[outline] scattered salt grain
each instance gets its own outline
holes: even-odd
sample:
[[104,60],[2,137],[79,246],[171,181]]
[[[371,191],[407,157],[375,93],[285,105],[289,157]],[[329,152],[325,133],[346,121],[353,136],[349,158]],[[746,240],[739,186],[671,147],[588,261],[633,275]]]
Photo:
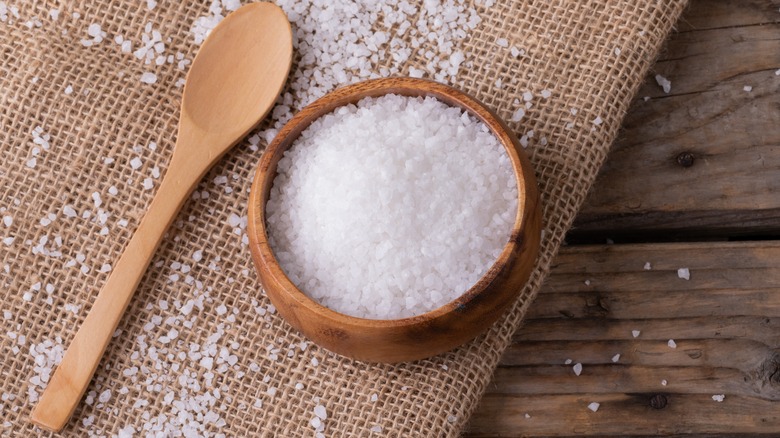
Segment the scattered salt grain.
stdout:
[[780,69],[779,69],[775,71],[775,75],[778,76],[780,76]]
[[644,265],[643,269],[646,270],[651,270],[652,268],[652,266],[650,262],[646,262]]
[[73,93],[73,87],[70,85],[66,86],[66,87],[64,91],[64,94],[69,95]]
[[599,116],[598,116],[591,122],[595,125],[598,126],[602,124],[603,122],[602,118]]
[[79,216],[78,215],[78,214],[74,208],[70,205],[64,205],[63,208],[63,214],[67,217],[71,218]]
[[505,38],[499,38],[496,40],[496,44],[501,47],[505,48],[509,47],[509,44],[507,39]]
[[96,208],[99,208],[102,204],[102,200],[101,196],[99,192],[93,192],[91,195],[91,197]]
[[612,361],[613,363],[617,363],[619,360],[621,356],[619,353],[617,354],[616,354],[612,357]]
[[4,217],[3,215],[3,224],[7,227],[11,227],[13,223],[13,217],[9,215],[5,215]]
[[512,114],[511,121],[516,122],[520,121],[524,116],[525,115],[525,111],[523,108],[519,108]]
[[144,190],[151,190],[154,186],[154,182],[152,178],[148,177],[143,179],[142,185]]
[[59,9],[54,8],[49,11],[49,15],[52,20],[57,21],[60,13]]
[[579,376],[581,374],[583,367],[581,363],[577,363],[573,366],[573,370],[575,374],[575,375]]
[[516,48],[518,47],[512,46],[510,49],[510,54],[514,57],[516,58],[524,54],[524,51],[521,49]]
[[373,433],[381,433],[383,429],[382,428],[382,427],[378,425],[375,425],[371,427],[370,431]]
[[723,402],[725,398],[725,395],[723,394],[720,394],[716,395],[712,395],[712,399],[717,402]]
[[141,74],[140,80],[141,82],[147,84],[153,84],[157,82],[157,76],[153,73],[149,72],[145,72]]
[[[420,314],[450,302],[476,282],[497,258],[509,235],[517,210],[517,188],[508,155],[486,126],[458,108],[451,107],[434,98],[416,98],[390,95],[365,99],[353,105],[344,106],[315,121],[285,153],[279,164],[267,206],[269,241],[285,273],[302,290],[317,301],[337,311],[359,317],[390,319]],[[228,225],[237,226],[237,216],[230,214]],[[441,217],[451,218],[447,226],[441,226]],[[409,208],[421,213],[411,216],[405,213]]]
[[661,385],[663,386],[667,386],[668,382],[666,379],[664,379],[661,381]]
[[86,47],[89,47],[101,43],[107,34],[101,27],[99,23],[91,23],[87,29],[87,33],[90,38],[85,39],[81,39],[81,44]]
[[667,343],[668,346],[673,349],[677,347],[677,346],[676,342],[672,339],[669,339]]
[[142,165],[142,161],[139,157],[135,157],[131,159],[130,164],[132,169],[135,170],[141,167]]
[[197,250],[193,253],[192,257],[193,261],[198,262],[202,260],[203,256],[203,251],[201,250]]
[[671,89],[671,82],[666,78],[662,76],[657,74],[656,76],[655,74],[655,79],[658,85],[662,87],[663,91],[667,94],[670,93]]
[[753,87],[749,85],[745,85],[743,88],[744,91],[747,92],[751,92],[753,88]]
[[316,416],[322,420],[328,419],[327,418],[327,413],[326,408],[322,405],[319,405],[315,406],[313,411]]
[[632,330],[632,335],[635,339],[636,338],[640,335],[641,332],[638,330]]
[[552,94],[550,90],[544,89],[546,90],[542,90],[541,94],[542,98],[546,99],[552,96],[550,95]]
[[112,394],[110,389],[109,391],[108,389],[102,392],[101,392],[98,398],[98,402],[103,403],[107,403],[110,399]]
[[620,56],[621,52],[622,52],[620,48],[616,48],[614,49],[614,53],[616,56]]
[[680,279],[689,280],[690,280],[690,273],[689,268],[680,268],[677,270],[677,274]]
[[593,402],[588,405],[588,409],[589,409],[594,412],[598,411],[599,407],[600,407],[600,403],[597,402]]

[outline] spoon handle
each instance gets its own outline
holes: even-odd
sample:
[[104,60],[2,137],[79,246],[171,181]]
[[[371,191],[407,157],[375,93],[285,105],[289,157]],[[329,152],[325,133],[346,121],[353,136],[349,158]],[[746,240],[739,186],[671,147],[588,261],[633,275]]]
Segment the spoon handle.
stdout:
[[66,424],[82,397],[118,324],[165,232],[205,170],[197,173],[175,155],[148,210],[98,295],[84,321],[69,346],[60,364],[57,368],[32,413],[31,421],[44,429],[58,431]]

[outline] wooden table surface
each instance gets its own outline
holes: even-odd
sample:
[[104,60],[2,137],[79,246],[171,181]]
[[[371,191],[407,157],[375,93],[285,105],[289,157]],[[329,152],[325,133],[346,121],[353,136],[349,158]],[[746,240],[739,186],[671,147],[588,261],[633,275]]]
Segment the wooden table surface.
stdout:
[[[578,219],[523,327],[518,331],[465,435],[469,437],[687,435],[691,436],[780,435],[780,91],[780,0],[693,0],[625,120],[623,129]],[[672,81],[671,93],[665,95],[653,78],[657,72]],[[690,280],[678,277],[680,267],[689,269]],[[600,404],[596,413],[587,408],[592,401]],[[583,364],[578,377],[572,365]],[[723,395],[721,403],[712,396]]]

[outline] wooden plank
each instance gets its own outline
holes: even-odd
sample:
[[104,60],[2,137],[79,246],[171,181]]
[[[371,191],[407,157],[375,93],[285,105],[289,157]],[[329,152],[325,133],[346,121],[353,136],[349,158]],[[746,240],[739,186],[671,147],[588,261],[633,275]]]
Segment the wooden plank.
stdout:
[[[780,228],[780,162],[780,77],[774,73],[780,68],[780,17],[777,1],[694,0],[681,21],[680,32],[672,37],[664,54],[647,80],[624,122],[624,128],[570,234],[571,241],[596,241],[607,237],[636,240],[639,233],[653,239],[671,239],[705,235],[779,234]],[[671,94],[664,94],[653,78],[656,72],[672,80]],[[749,93],[742,88],[747,84],[753,87]]]
[[[780,242],[720,242],[624,245],[571,246],[563,248],[537,301],[531,307],[527,322],[516,334],[499,367],[479,409],[472,419],[466,437],[522,436],[619,436],[659,434],[770,434],[780,432]],[[690,267],[691,280],[679,279],[676,269],[685,263]],[[649,405],[653,396],[666,398],[666,406],[656,409]],[[590,402],[602,403],[596,413],[586,408]],[[572,368],[575,362],[583,365],[579,377]],[[711,398],[719,393],[726,396],[721,404]],[[652,261],[652,270],[644,270],[645,261]]]

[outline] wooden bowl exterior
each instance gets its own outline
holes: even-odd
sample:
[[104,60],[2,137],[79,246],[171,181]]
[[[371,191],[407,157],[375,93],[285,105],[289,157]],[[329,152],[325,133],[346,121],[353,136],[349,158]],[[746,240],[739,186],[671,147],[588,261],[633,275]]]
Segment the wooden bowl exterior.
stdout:
[[[359,360],[389,363],[422,359],[450,350],[472,339],[487,329],[512,303],[530,275],[540,245],[541,212],[538,189],[533,170],[515,135],[497,115],[472,97],[451,87],[431,81],[411,78],[388,78],[366,81],[339,89],[310,104],[286,124],[263,154],[252,185],[248,204],[250,250],[265,292],[285,320],[314,342],[336,353]],[[374,320],[348,316],[326,308],[304,294],[289,280],[279,265],[267,240],[265,208],[276,172],[277,163],[303,130],[319,117],[343,105],[356,103],[364,97],[379,96],[392,93],[409,96],[432,96],[448,104],[466,110],[486,124],[503,145],[509,154],[518,184],[518,212],[509,241],[496,261],[477,283],[457,299],[439,308],[418,316],[394,320]]]

